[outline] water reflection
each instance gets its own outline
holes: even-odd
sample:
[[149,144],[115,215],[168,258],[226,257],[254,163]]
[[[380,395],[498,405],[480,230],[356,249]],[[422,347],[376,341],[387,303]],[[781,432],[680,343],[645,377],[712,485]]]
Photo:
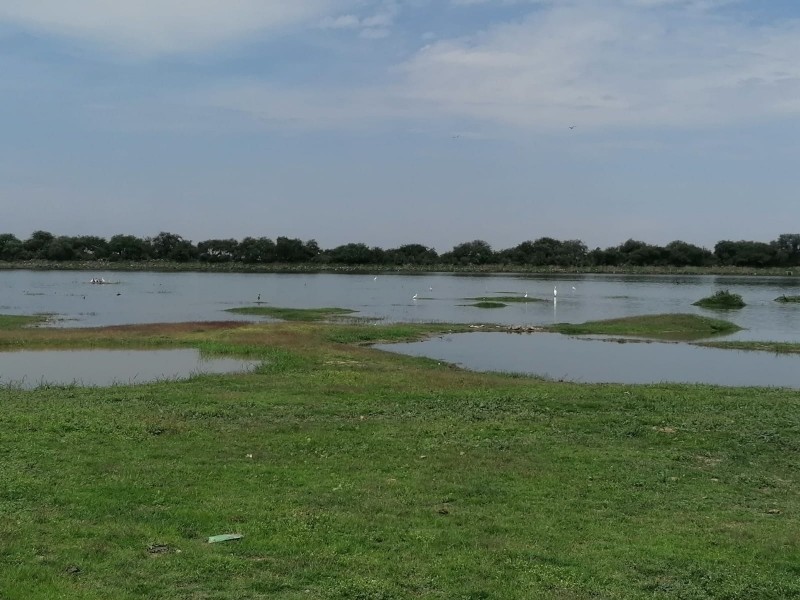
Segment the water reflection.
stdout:
[[172,350],[97,350],[0,352],[0,385],[31,389],[44,385],[108,386],[118,384],[138,384],[161,380],[182,379],[204,373],[220,373],[243,372],[254,368],[260,362],[229,358],[203,358],[197,349],[176,349]]
[[800,356],[704,348],[680,343],[669,343],[629,341],[625,343],[596,339],[582,339],[551,333],[522,334],[476,333],[450,335],[415,343],[379,345],[381,349],[416,356],[423,356],[454,363],[472,370],[527,373],[551,379],[590,383],[624,383],[637,384],[667,382],[684,383],[701,383],[732,386],[767,386],[800,388]]

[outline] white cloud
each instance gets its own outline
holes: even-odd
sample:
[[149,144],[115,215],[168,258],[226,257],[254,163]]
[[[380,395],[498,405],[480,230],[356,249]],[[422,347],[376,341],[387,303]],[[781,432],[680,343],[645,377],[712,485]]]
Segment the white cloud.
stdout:
[[356,15],[350,14],[342,15],[335,17],[327,17],[321,22],[320,27],[324,29],[352,29],[360,27],[361,21]]
[[360,37],[368,39],[377,39],[386,37],[390,34],[391,28],[399,11],[395,1],[385,1],[377,7],[377,11],[368,16],[360,17],[354,14],[341,15],[335,18],[329,17],[321,22],[320,27],[326,29],[358,29]]
[[[205,98],[212,106],[254,115],[265,122],[329,128],[374,125],[382,121],[419,120],[464,120],[471,129],[508,126],[516,130],[562,129],[567,124],[578,124],[580,131],[612,127],[713,127],[735,123],[753,123],[770,118],[800,118],[800,21],[786,21],[753,27],[742,12],[696,10],[703,0],[610,0],[601,7],[591,0],[569,0],[538,7],[523,21],[495,25],[471,35],[432,42],[384,74],[384,84],[314,87],[313,83],[291,88],[255,81],[219,87]],[[359,35],[385,35],[383,27],[367,27],[362,17],[358,18]]]
[[[622,0],[599,5],[577,0],[538,10],[521,23],[498,25],[474,36],[437,42],[426,47],[403,66],[405,92],[411,99],[449,115],[537,128],[577,121],[586,126],[625,125],[692,125],[747,120],[798,113],[796,97],[800,97],[800,21],[754,28],[712,12],[697,12],[698,2],[686,0]],[[674,4],[667,12],[652,5]]]
[[256,34],[324,18],[351,5],[358,4],[356,0],[194,0],[136,0],[0,0],[0,23],[9,23],[38,31],[94,42],[121,52],[148,56],[162,54],[203,51],[213,46]]

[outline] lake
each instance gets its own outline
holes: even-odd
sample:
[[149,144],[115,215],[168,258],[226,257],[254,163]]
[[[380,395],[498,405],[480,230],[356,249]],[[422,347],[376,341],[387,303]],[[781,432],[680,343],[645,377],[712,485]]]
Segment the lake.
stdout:
[[[435,274],[272,274],[39,271],[0,271],[0,314],[52,314],[51,327],[87,327],[138,323],[259,319],[225,312],[229,308],[256,305],[303,308],[340,307],[357,311],[353,316],[379,322],[431,322],[494,323],[506,325],[542,325],[661,313],[690,313],[727,319],[745,329],[724,339],[800,342],[800,305],[774,302],[780,295],[800,295],[800,279],[793,277],[584,275],[499,274],[495,275]],[[793,379],[776,375],[766,383],[762,375],[779,363],[800,366],[800,357],[701,349],[686,345],[636,344],[622,345],[540,335],[516,336],[516,342],[501,334],[494,338],[456,337],[441,343],[450,349],[444,355],[431,343],[423,348],[429,355],[480,370],[522,371],[579,381],[697,381],[743,385],[792,385]],[[694,301],[723,289],[740,294],[748,305],[739,311],[714,311],[692,306]],[[476,298],[528,295],[529,302],[511,303],[500,309],[483,309],[470,306]],[[544,343],[556,364],[534,370],[514,362],[513,355],[548,354]],[[605,365],[600,374],[577,370],[576,364]],[[680,376],[679,361],[695,364],[694,370]],[[664,369],[652,372],[643,366],[652,362],[664,363]],[[460,348],[476,355],[472,358],[450,352]],[[104,278],[106,284],[89,283],[94,278]],[[610,362],[601,360],[603,355],[618,357]],[[702,375],[720,369],[721,376]],[[743,356],[735,362],[727,361],[733,355]],[[510,350],[504,348],[510,343],[521,345]],[[716,356],[728,357],[718,364]],[[714,363],[722,366],[703,368]]]
[[[53,313],[55,326],[84,327],[135,323],[254,319],[225,312],[229,308],[253,305],[259,301],[268,306],[307,308],[332,306],[357,310],[356,316],[390,322],[426,322],[495,323],[511,325],[536,325],[604,319],[634,315],[681,312],[714,316],[731,320],[745,329],[729,339],[741,339],[800,342],[800,306],[773,302],[778,295],[800,295],[800,277],[775,277],[581,275],[555,277],[546,275],[477,275],[428,274],[424,275],[267,274],[40,271],[0,271],[0,314]],[[690,304],[723,288],[742,295],[748,306],[738,311],[718,312],[695,307]],[[483,309],[467,306],[475,298],[528,293],[530,303],[513,303],[501,309]],[[99,276],[110,283],[102,285],[88,283]],[[558,288],[558,303],[553,302],[553,286]]]

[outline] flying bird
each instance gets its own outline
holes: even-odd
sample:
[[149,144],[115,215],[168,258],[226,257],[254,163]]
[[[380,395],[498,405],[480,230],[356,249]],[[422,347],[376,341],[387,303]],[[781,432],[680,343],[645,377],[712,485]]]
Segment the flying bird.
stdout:
[[569,129],[572,130],[576,128],[576,125],[573,125],[569,126]]

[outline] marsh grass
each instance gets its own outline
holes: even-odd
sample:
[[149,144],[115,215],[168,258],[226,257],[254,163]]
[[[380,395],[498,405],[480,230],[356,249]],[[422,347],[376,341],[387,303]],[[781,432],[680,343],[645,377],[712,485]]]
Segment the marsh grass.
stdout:
[[0,330],[15,329],[41,324],[47,321],[49,315],[35,315],[31,316],[27,315],[4,315],[0,314]]
[[800,303],[800,296],[795,295],[793,296],[782,295],[777,298],[775,298],[774,302],[787,303]]
[[738,309],[747,306],[740,295],[733,293],[727,290],[719,290],[711,296],[703,298],[693,303],[693,305],[705,308],[718,309]]
[[227,312],[238,314],[258,316],[266,316],[287,321],[318,321],[327,320],[352,314],[357,311],[348,309],[331,307],[321,308],[294,308],[263,306],[250,306],[226,309]]
[[476,302],[467,306],[477,307],[478,308],[489,309],[502,308],[508,305],[502,302],[492,301],[482,301]]
[[[95,344],[105,336],[206,344],[209,349],[253,353],[265,358],[264,368],[248,374],[199,376],[188,381],[105,388],[0,389],[0,511],[0,590],[7,599],[287,599],[308,598],[357,599],[554,599],[787,598],[800,596],[800,499],[796,486],[800,473],[800,398],[795,391],[676,385],[580,385],[464,371],[431,360],[397,356],[349,342],[432,333],[436,325],[370,327],[320,323],[280,323],[196,327],[184,326],[47,332],[59,343]],[[207,544],[209,535],[243,533],[238,542]]]
[[730,334],[742,329],[731,322],[689,314],[669,314],[646,315],[588,322],[580,324],[561,323],[548,327],[549,331],[572,335],[594,334],[603,335],[638,336],[656,339],[675,340],[690,340],[717,335]]

